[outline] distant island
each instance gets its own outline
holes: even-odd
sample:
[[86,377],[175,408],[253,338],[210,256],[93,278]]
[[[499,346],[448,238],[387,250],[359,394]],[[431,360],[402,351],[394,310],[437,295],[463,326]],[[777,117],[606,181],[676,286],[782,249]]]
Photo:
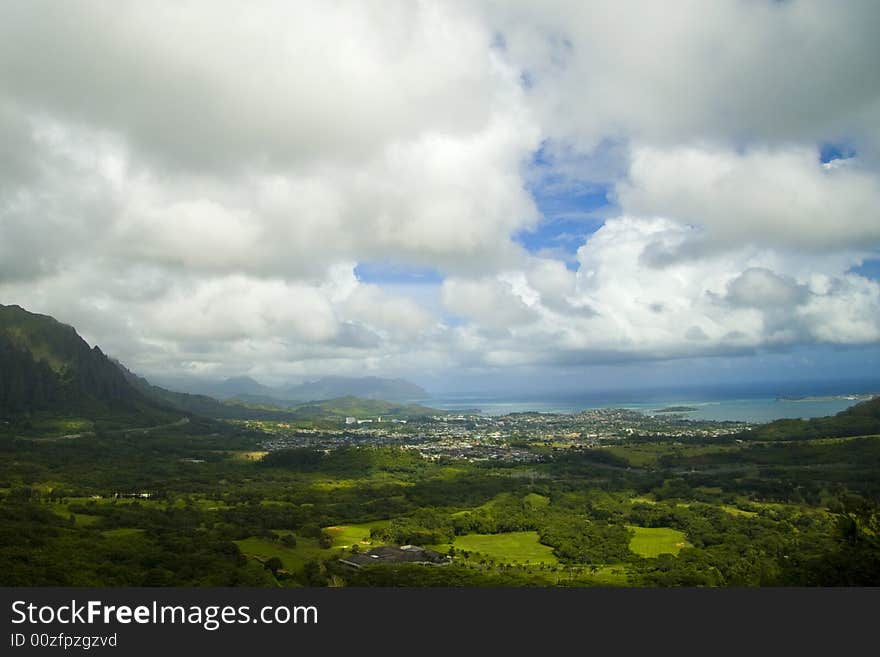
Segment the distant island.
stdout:
[[676,413],[691,412],[699,410],[694,407],[684,406],[671,406],[660,409],[653,410],[653,413]]

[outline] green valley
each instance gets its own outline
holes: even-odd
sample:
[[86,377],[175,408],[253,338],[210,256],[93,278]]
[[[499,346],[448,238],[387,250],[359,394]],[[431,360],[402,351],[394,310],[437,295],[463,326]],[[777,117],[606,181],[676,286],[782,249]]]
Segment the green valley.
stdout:
[[490,418],[474,412],[440,412],[425,406],[350,397],[281,408],[215,400],[194,400],[139,380],[56,321],[3,306],[0,327],[0,584],[7,586],[834,586],[880,584],[880,399],[863,402],[833,417],[753,426],[695,421],[609,409],[572,414],[512,414]]

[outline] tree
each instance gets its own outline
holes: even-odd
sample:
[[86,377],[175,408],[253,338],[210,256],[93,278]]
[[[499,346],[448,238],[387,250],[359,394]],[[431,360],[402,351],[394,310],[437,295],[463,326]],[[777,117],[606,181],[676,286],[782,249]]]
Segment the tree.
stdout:
[[304,564],[303,573],[305,579],[305,583],[309,586],[326,586],[329,582],[326,568],[321,560],[313,559]]
[[279,570],[283,568],[283,562],[276,556],[271,557],[264,563],[264,567],[271,571],[273,575],[277,576]]

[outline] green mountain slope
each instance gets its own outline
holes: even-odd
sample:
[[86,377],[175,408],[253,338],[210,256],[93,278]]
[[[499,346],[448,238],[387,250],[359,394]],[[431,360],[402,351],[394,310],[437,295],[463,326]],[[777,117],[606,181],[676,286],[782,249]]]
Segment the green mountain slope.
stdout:
[[163,405],[188,413],[216,419],[244,419],[290,421],[297,418],[290,412],[279,408],[253,405],[231,401],[222,401],[208,396],[171,391],[159,386],[151,384],[148,380],[133,373],[120,363],[116,362],[117,366],[131,385],[145,396]]
[[808,420],[796,419],[784,419],[770,422],[740,436],[749,440],[778,440],[789,441],[828,437],[842,437],[875,434],[880,433],[880,395],[870,400],[859,403],[833,416],[814,418]]
[[422,387],[403,379],[391,379],[372,376],[362,377],[326,377],[299,384],[290,384],[274,387],[264,385],[248,376],[238,376],[219,382],[186,377],[174,377],[158,379],[153,383],[167,390],[198,395],[205,395],[221,400],[237,399],[259,404],[279,405],[283,407],[291,407],[305,402],[334,399],[350,396],[362,398],[409,402],[428,398],[429,394]]
[[31,313],[17,306],[0,306],[0,414],[14,415],[38,412],[60,414],[74,414],[89,417],[112,415],[129,415],[147,423],[168,420],[173,414],[153,401],[145,397],[130,384],[117,366],[97,347],[91,348],[72,328],[48,316]]
[[[147,425],[177,419],[182,413],[220,419],[247,419],[289,421],[334,420],[348,416],[369,417],[414,417],[439,413],[423,406],[349,396],[279,408],[277,400],[261,400],[257,403],[238,400],[221,401],[207,396],[170,391],[154,385],[103,354],[98,347],[91,348],[73,328],[48,316],[31,313],[17,306],[0,306],[0,416],[15,416],[36,413],[94,418],[112,416]],[[393,386],[398,392],[415,390],[408,383],[395,381]],[[358,380],[372,390],[386,379]]]
[[287,421],[335,420],[350,416],[361,418],[383,416],[391,418],[407,418],[441,414],[445,412],[415,404],[406,404],[349,396],[298,405],[281,409],[266,398],[240,400],[236,399],[222,401],[206,396],[171,391],[151,384],[148,380],[133,373],[118,362],[119,367],[131,384],[146,396],[168,406],[194,414],[217,419],[245,419]]

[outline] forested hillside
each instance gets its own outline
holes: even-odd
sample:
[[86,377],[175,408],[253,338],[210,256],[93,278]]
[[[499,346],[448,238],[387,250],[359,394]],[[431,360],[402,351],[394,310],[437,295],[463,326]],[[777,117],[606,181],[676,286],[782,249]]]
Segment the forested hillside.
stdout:
[[28,312],[17,306],[0,306],[0,413],[9,416],[37,412],[77,414],[91,417],[111,413],[133,414],[139,417],[152,416],[156,419],[167,419],[167,410],[143,395],[128,382],[120,369],[97,346],[92,348],[72,328],[49,317]]

